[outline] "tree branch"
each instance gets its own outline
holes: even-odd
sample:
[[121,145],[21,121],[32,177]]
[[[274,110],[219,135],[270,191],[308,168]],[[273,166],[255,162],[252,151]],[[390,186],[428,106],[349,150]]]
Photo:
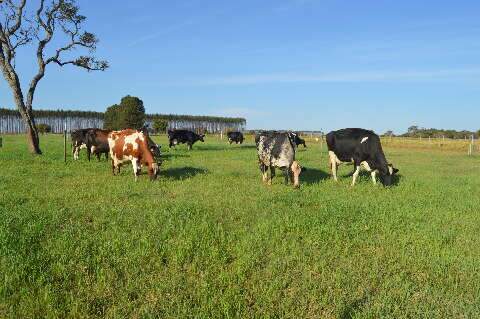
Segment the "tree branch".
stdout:
[[24,9],[26,4],[26,0],[21,0],[20,5],[19,3],[18,7],[13,4],[10,0],[8,0],[9,4],[14,8],[16,9],[15,15],[15,21],[13,26],[9,28],[6,25],[7,29],[6,31],[5,31],[7,38],[11,35],[15,33],[21,27],[23,15],[23,11]]

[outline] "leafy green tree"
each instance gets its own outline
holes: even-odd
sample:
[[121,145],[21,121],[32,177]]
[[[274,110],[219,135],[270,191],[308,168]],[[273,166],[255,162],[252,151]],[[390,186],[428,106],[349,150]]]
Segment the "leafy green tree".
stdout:
[[107,108],[104,118],[104,129],[119,130],[129,128],[136,129],[140,129],[144,126],[145,122],[145,109],[142,100],[138,98],[127,95],[121,99],[121,103],[119,105],[115,104]]
[[133,97],[128,95],[121,99],[121,103],[120,104],[122,117],[120,123],[122,124],[122,128],[127,128],[140,129],[144,126],[145,122],[145,110],[144,105],[142,100],[137,97]]
[[153,123],[153,129],[156,134],[157,132],[157,134],[166,132],[168,125],[168,121],[164,119],[158,118],[154,118]]

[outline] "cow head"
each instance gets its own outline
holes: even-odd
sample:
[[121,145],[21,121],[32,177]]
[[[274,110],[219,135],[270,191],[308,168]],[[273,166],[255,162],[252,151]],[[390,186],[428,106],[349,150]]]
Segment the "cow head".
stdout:
[[157,144],[153,143],[149,145],[149,148],[152,153],[152,155],[156,158],[160,158],[161,156],[161,149],[160,151],[161,146]]
[[205,134],[201,134],[200,136],[199,134],[198,140],[202,142],[204,142],[204,140]]
[[381,172],[380,177],[380,179],[381,183],[385,186],[390,186],[392,185],[394,180],[394,176],[399,172],[399,169],[395,168],[394,168],[392,164],[388,164],[387,168],[387,172],[382,174]]
[[295,188],[299,188],[300,186],[300,180],[299,178],[302,171],[302,167],[300,165],[297,161],[294,161],[292,164],[290,170],[291,168],[293,183]]
[[153,162],[148,167],[148,173],[151,181],[155,180],[157,177],[159,173],[159,167],[157,163]]

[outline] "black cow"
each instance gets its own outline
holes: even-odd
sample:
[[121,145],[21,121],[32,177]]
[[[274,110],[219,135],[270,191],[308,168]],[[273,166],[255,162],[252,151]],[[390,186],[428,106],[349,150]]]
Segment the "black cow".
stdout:
[[86,139],[87,157],[89,161],[92,153],[96,155],[97,159],[100,160],[101,154],[105,154],[106,159],[108,160],[108,154],[110,150],[108,140],[108,135],[111,131],[110,130],[94,129],[90,129],[86,134]]
[[400,171],[387,162],[382,148],[379,136],[372,131],[358,128],[348,128],[331,132],[326,135],[326,140],[329,152],[330,163],[333,177],[337,182],[337,166],[345,162],[353,162],[354,168],[352,186],[354,186],[362,166],[370,173],[374,184],[376,184],[376,173],[379,172],[381,183],[385,186],[390,186],[393,182],[393,176]]
[[147,139],[147,144],[154,157],[159,163],[161,162],[160,157],[161,159],[161,147],[160,145],[155,143],[150,137],[148,128],[147,127],[143,127],[140,131],[142,132]]
[[79,129],[71,132],[72,152],[74,160],[78,160],[79,158],[79,152],[82,148],[86,148],[87,142],[87,138],[86,136],[88,131],[92,130],[92,128],[89,128],[85,129]]
[[305,147],[303,148],[307,147],[304,138],[303,140],[297,132],[291,132],[291,134],[294,138],[294,141],[297,146],[302,145]]
[[169,143],[169,147],[176,146],[177,144],[181,144],[186,143],[189,151],[190,150],[191,150],[194,143],[198,141],[204,142],[204,139],[205,135],[199,135],[191,131],[187,130],[179,129],[181,130],[170,130],[168,131]]
[[[302,169],[298,162],[295,159],[296,144],[295,144],[293,135],[291,133],[263,132],[256,135],[255,139],[256,143],[259,166],[262,173],[262,179],[270,185],[275,174],[275,167],[281,168],[284,172],[285,180],[285,184],[288,184],[291,179],[295,187],[299,187],[300,185],[299,177]],[[268,168],[270,168],[270,179],[268,179]]]
[[229,143],[230,144],[232,144],[234,142],[237,144],[242,144],[244,140],[244,137],[242,133],[240,132],[228,132],[227,135]]

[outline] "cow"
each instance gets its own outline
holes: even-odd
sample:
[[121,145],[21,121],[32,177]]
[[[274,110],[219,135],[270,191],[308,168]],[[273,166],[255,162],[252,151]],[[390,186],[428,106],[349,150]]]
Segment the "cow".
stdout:
[[303,145],[305,149],[307,147],[306,144],[305,140],[301,138],[299,134],[296,132],[291,132],[292,136],[294,137],[294,141],[297,146]]
[[244,140],[244,137],[242,133],[240,132],[228,132],[227,135],[229,143],[230,144],[232,144],[234,142],[237,144],[242,144]]
[[86,139],[87,157],[90,162],[91,154],[95,154],[98,160],[100,160],[102,154],[105,154],[106,159],[108,160],[108,154],[110,150],[108,140],[108,136],[111,131],[110,130],[94,129],[90,129],[86,134]]
[[74,160],[78,160],[79,158],[79,151],[83,148],[87,148],[86,144],[87,140],[86,135],[88,131],[92,129],[93,128],[89,128],[85,129],[79,129],[71,132],[72,153]]
[[337,175],[337,168],[341,163],[350,162],[354,164],[354,169],[352,186],[354,186],[362,167],[371,173],[372,182],[376,185],[376,175],[378,172],[381,183],[385,186],[389,186],[393,184],[393,176],[400,171],[387,162],[382,148],[379,136],[372,131],[358,128],[348,128],[330,132],[326,136],[326,140],[328,148],[331,169],[334,180],[338,182]]
[[193,132],[188,130],[181,129],[179,130],[168,130],[169,143],[169,147],[176,146],[177,144],[181,144],[186,143],[187,145],[188,150],[192,150],[192,145],[197,141],[205,142],[204,141],[204,139],[205,135],[199,135]]
[[[302,168],[295,159],[296,145],[294,141],[294,136],[290,133],[267,132],[263,132],[256,135],[255,139],[256,143],[259,166],[262,173],[262,180],[270,185],[275,174],[275,168],[278,167],[284,171],[285,180],[285,184],[289,185],[289,181],[293,182],[294,187],[297,188],[301,185],[299,179]],[[268,169],[270,169],[270,178],[268,178]]]
[[143,166],[144,165],[148,167],[148,175],[150,176],[150,180],[154,180],[157,178],[159,171],[159,167],[148,144],[148,136],[141,131],[128,129],[120,131],[113,131],[109,133],[108,140],[112,165],[112,171],[113,175],[120,173],[120,166],[124,163],[130,161],[132,165],[136,182]]

